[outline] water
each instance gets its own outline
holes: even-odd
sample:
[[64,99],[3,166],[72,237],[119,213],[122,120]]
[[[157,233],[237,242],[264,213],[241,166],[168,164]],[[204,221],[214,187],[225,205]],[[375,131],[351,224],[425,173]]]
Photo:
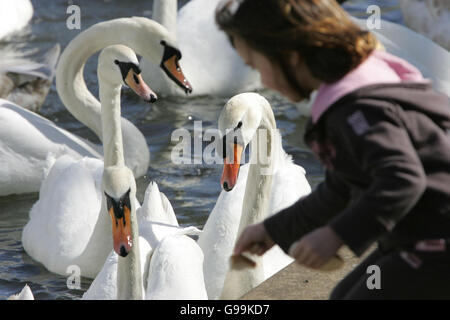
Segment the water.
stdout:
[[[192,98],[165,98],[152,105],[146,104],[133,95],[125,92],[122,104],[123,115],[137,125],[146,138],[151,152],[151,163],[147,176],[138,180],[138,198],[142,201],[144,191],[150,179],[157,181],[161,191],[170,199],[181,225],[203,226],[220,192],[219,180],[221,173],[221,167],[217,165],[174,165],[170,160],[170,153],[174,144],[169,140],[173,129],[184,127],[193,133],[195,120],[202,120],[203,131],[210,128],[216,128],[220,111],[227,99],[208,96]],[[0,197],[0,300],[20,291],[26,283],[30,286],[37,299],[79,299],[90,284],[91,280],[82,278],[81,290],[68,290],[65,277],[50,273],[41,265],[30,258],[24,251],[21,244],[21,232],[28,219],[29,210],[38,198],[38,193],[20,196]],[[34,0],[33,4],[35,11],[31,25],[19,35],[8,41],[9,45],[19,46],[24,43],[26,48],[48,49],[58,42],[64,48],[67,44],[79,31],[65,29],[66,9],[69,4],[78,4],[81,8],[83,30],[96,22],[120,17],[136,15],[150,17],[152,1],[146,0],[125,1],[113,0],[96,1]],[[270,91],[262,91],[272,104],[280,131],[283,137],[283,144],[286,151],[293,155],[294,161],[305,168],[309,182],[314,186],[323,179],[323,169],[302,143],[302,133],[304,129],[305,119],[299,116],[295,106]],[[69,114],[61,103],[53,85],[40,113],[63,128],[97,143],[98,139],[93,133]],[[401,21],[401,15],[394,0],[383,1],[353,1],[348,8],[354,15],[363,16],[369,2],[383,6],[383,18],[395,21]],[[96,75],[96,56],[88,61],[85,70],[85,76],[88,86],[93,93],[98,94]],[[180,6],[188,1],[179,1]],[[0,48],[6,44],[0,42]]]

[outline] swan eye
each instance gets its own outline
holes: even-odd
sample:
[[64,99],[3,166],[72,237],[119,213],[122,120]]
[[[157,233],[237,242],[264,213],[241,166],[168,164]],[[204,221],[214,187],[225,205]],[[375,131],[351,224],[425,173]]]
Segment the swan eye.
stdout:
[[239,121],[239,122],[236,128],[238,129],[242,127],[242,121]]
[[[125,80],[131,68],[133,70],[135,74],[139,75],[141,73],[141,69],[135,63],[129,62],[123,62],[116,60],[114,62],[120,69],[122,76],[123,80]],[[135,78],[136,84],[140,82],[136,81],[137,78]]]

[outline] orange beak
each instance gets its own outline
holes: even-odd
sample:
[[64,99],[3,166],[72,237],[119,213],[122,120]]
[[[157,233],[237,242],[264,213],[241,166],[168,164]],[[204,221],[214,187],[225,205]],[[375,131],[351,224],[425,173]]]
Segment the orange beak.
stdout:
[[225,157],[223,171],[221,180],[221,184],[224,190],[229,191],[233,189],[236,184],[238,178],[240,166],[241,156],[242,156],[243,148],[240,144],[233,143],[233,159],[229,159],[229,157]]
[[144,82],[141,75],[136,73],[131,67],[126,77],[124,80],[127,85],[140,97],[146,101],[149,102],[154,102],[157,100],[157,96],[155,92]]
[[162,68],[171,79],[187,93],[185,94],[193,92],[192,91],[192,87],[184,75],[179,64],[177,55],[174,54],[169,58],[162,63],[161,66]]
[[[123,206],[123,215],[117,215],[114,211],[114,207],[110,207],[109,211],[112,221],[113,243],[115,252],[122,257],[126,257],[131,250],[133,243],[131,229],[131,222],[130,218],[131,214],[130,210],[127,206]],[[117,218],[117,216],[121,216],[121,218]]]

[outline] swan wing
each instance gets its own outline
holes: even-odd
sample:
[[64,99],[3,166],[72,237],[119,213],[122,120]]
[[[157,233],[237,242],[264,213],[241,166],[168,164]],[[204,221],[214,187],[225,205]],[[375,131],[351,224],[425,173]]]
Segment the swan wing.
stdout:
[[187,236],[178,234],[165,237],[159,244],[154,251],[151,257],[147,281],[146,299],[157,300],[203,300],[208,298],[206,291],[203,274],[203,254],[197,243]]
[[[83,276],[94,278],[102,266],[109,251],[102,248],[111,248],[112,238],[98,235],[94,242],[94,230],[103,224],[104,229],[108,230],[108,215],[100,215],[102,198],[101,189],[101,180],[103,165],[102,160],[86,158],[81,160],[74,160],[68,156],[62,156],[55,161],[41,187],[39,199],[33,206],[30,212],[29,220],[22,231],[22,244],[26,252],[35,260],[41,263],[50,271],[66,276],[67,267],[71,265],[78,265]],[[98,253],[104,251],[104,255]]]
[[19,294],[12,295],[6,300],[35,300],[34,297],[34,296],[29,286],[26,284]]

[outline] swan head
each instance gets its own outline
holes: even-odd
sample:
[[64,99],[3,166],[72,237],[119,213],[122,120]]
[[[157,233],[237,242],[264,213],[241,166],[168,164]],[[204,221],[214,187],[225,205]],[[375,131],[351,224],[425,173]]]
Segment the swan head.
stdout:
[[179,62],[182,58],[182,54],[177,45],[175,40],[166,28],[153,20],[141,17],[131,17],[129,21],[137,26],[139,35],[130,41],[138,41],[137,45],[132,48],[142,48],[142,52],[137,52],[162,69],[167,76],[187,94],[192,92],[192,87],[184,75]]
[[113,45],[107,47],[101,51],[98,61],[98,66],[97,71],[98,77],[103,83],[107,83],[113,87],[118,87],[124,85],[129,87],[139,96],[146,101],[150,102],[154,102],[158,99],[156,93],[144,82],[142,78],[138,60],[134,51],[131,49],[123,45]]
[[119,256],[126,257],[133,247],[133,242],[139,239],[133,239],[132,219],[135,219],[135,206],[134,201],[136,193],[136,189],[135,180],[132,171],[126,167],[122,166],[113,166],[105,168],[102,179],[107,211],[109,213],[112,223],[113,242],[115,251]]
[[242,93],[231,98],[225,105],[219,116],[219,128],[222,138],[222,147],[221,151],[224,162],[223,172],[221,180],[221,185],[225,191],[231,191],[234,187],[238,178],[242,155],[247,145],[251,142],[257,131],[266,120],[263,116],[268,107],[271,113],[271,108],[269,102],[263,97],[256,93]]

